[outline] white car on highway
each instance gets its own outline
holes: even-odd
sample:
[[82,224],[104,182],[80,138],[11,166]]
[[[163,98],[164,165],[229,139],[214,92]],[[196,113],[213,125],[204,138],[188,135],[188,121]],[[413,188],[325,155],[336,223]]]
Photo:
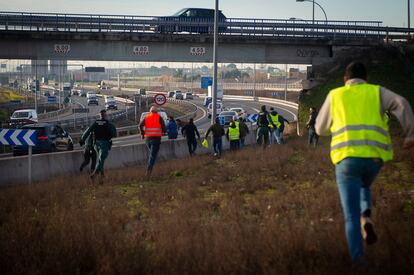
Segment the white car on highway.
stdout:
[[240,117],[244,119],[246,119],[247,115],[246,111],[242,108],[238,107],[233,107],[235,108],[230,108],[229,112],[230,111],[235,111],[237,113],[238,117]]
[[[216,113],[217,115],[226,110],[224,109],[226,108],[224,108],[222,103],[221,102],[217,102],[216,107]],[[212,103],[209,103],[207,110],[208,116],[208,118],[211,118],[212,114]]]

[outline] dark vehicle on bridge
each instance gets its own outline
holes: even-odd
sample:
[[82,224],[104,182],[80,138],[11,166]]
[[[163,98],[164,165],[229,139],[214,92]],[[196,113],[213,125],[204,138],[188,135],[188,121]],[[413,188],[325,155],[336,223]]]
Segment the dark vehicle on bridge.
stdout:
[[[184,8],[179,11],[171,16],[159,17],[154,19],[158,21],[158,25],[154,28],[156,32],[165,33],[182,32],[197,33],[214,33],[214,9],[196,8]],[[219,10],[219,24],[226,22],[226,16]],[[218,30],[221,34],[226,31],[226,26],[219,26]]]
[[[32,147],[33,154],[47,153],[61,151],[73,151],[73,141],[70,135],[62,128],[59,125],[51,123],[37,123],[35,124],[29,124],[22,127],[22,129],[29,129],[36,130],[37,134],[37,145]],[[28,146],[13,146],[13,155],[15,156],[24,155],[28,154]]]

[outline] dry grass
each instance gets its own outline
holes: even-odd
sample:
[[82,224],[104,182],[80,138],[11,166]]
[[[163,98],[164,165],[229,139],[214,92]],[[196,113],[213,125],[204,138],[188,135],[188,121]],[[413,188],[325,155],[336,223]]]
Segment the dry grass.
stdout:
[[328,159],[327,140],[316,150],[306,147],[304,139],[297,138],[285,146],[276,146],[264,151],[257,148],[248,148],[236,153],[228,153],[221,159],[215,160],[209,156],[200,156],[156,164],[153,181],[143,181],[144,166],[108,171],[104,185],[91,184],[85,175],[54,179],[45,183],[29,186],[11,187],[0,191],[0,273],[5,274],[72,274],[76,273],[127,274],[330,274],[368,273],[387,274],[414,274],[414,197],[413,162],[408,152],[397,151],[397,160],[386,166],[374,186],[374,214],[380,241],[367,250],[371,265],[367,270],[351,270],[343,229],[343,219],[333,173],[333,168]]

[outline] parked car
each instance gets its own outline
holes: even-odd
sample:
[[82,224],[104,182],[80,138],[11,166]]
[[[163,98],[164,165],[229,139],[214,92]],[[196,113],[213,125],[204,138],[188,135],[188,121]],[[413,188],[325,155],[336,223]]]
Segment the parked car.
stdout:
[[169,98],[173,98],[175,94],[175,92],[173,91],[169,91],[167,95]]
[[189,100],[191,99],[192,101],[193,97],[193,94],[190,92],[186,92],[184,95],[184,99]]
[[87,104],[88,106],[93,105],[97,105],[98,107],[99,103],[98,98],[95,96],[89,96],[91,97],[87,98]]
[[233,119],[237,120],[238,118],[237,112],[233,111],[224,111],[219,114],[219,117],[223,117],[224,119],[224,125],[229,125],[229,124]]
[[72,89],[71,94],[72,96],[76,96],[74,95],[78,96],[80,92],[80,90],[76,89]]
[[[156,18],[156,27],[153,29],[157,32],[166,33],[180,32],[201,33],[214,33],[214,26],[213,28],[214,21],[214,9],[196,8],[184,8],[177,12],[171,16],[165,16]],[[226,31],[226,26],[220,26],[220,23],[224,23],[226,20],[226,16],[219,10],[219,26],[218,31],[222,33]],[[176,24],[181,22],[184,24]]]
[[[73,141],[70,135],[62,128],[58,125],[53,123],[38,123],[34,124],[29,124],[22,127],[22,129],[29,129],[36,130],[37,134],[37,144],[31,148],[34,154],[55,152],[58,151],[69,151],[73,150]],[[20,155],[24,155],[28,153],[28,146],[20,146],[13,146],[13,155],[16,156]]]
[[14,112],[10,118],[10,126],[13,127],[20,127],[24,125],[29,124],[37,123],[38,121],[38,116],[36,110],[32,109],[21,109],[23,110],[18,110],[14,111]]
[[174,98],[178,100],[183,100],[184,98],[184,97],[181,91],[175,91]]
[[240,117],[244,119],[246,119],[247,115],[246,111],[242,108],[239,107],[235,108],[230,108],[229,111],[233,111],[237,112],[238,117]]
[[43,94],[43,96],[47,97],[50,96],[50,92],[48,91],[44,91]]
[[80,90],[79,95],[82,97],[86,97],[87,96],[87,92],[84,90]]

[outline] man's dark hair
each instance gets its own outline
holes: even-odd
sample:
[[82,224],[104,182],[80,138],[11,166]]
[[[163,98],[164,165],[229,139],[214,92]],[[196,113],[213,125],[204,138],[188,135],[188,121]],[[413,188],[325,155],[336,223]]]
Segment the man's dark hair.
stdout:
[[262,112],[266,111],[266,106],[264,105],[261,106],[261,111],[264,111]]
[[352,62],[346,67],[345,74],[348,78],[349,79],[358,78],[362,79],[367,80],[367,71],[365,65],[361,62],[357,61],[353,61],[355,62]]
[[193,123],[193,118],[190,118],[189,120],[189,124],[193,124],[194,122]]

